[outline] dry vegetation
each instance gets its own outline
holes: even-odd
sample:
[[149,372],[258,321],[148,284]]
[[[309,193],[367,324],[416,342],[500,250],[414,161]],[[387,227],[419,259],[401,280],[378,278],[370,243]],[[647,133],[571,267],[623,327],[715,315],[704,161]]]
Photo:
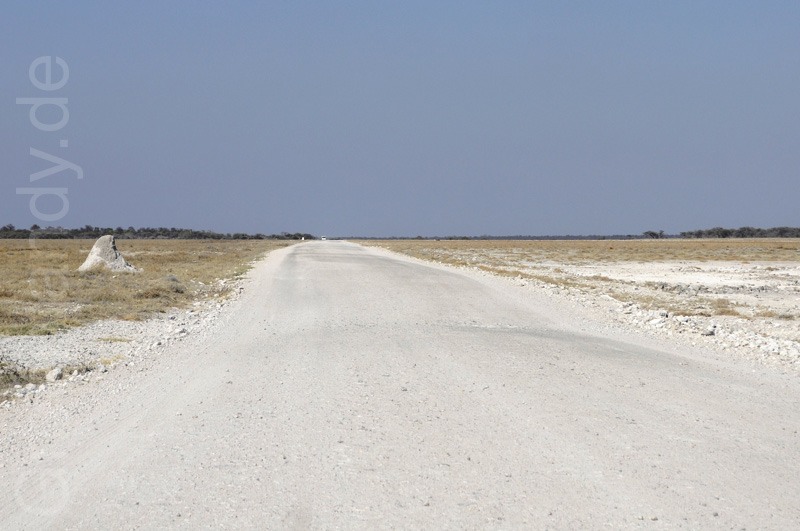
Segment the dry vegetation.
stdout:
[[[480,269],[491,273],[539,282],[561,289],[575,289],[586,293],[605,294],[621,302],[633,302],[646,309],[662,309],[682,315],[760,317],[775,315],[781,319],[797,319],[797,313],[761,308],[750,308],[737,291],[731,296],[724,290],[704,289],[703,276],[734,267],[748,268],[752,264],[759,264],[761,275],[771,275],[779,282],[783,266],[800,266],[800,239],[664,239],[660,240],[563,240],[541,241],[491,240],[392,240],[359,242],[368,245],[374,245],[419,258],[456,266]],[[643,280],[641,271],[666,271],[662,279]],[[684,284],[672,278],[676,272],[689,279]],[[797,277],[784,277],[786,285],[797,285]],[[692,275],[698,278],[699,285],[692,286]],[[780,268],[767,264],[782,264]]]
[[[184,307],[198,299],[224,296],[229,289],[228,284],[219,280],[238,277],[249,269],[249,264],[269,251],[289,245],[295,242],[268,240],[117,240],[117,247],[127,260],[144,271],[136,274],[99,270],[81,273],[77,271],[93,245],[94,240],[0,240],[0,335],[44,334],[106,318],[137,320],[173,307]],[[111,342],[125,338],[106,338]]]
[[358,243],[379,246],[423,259],[440,261],[457,265],[507,265],[509,260],[530,263],[552,262],[570,264],[601,262],[705,261],[736,261],[740,262],[763,261],[800,261],[800,239],[718,239],[710,240],[688,239],[662,239],[658,240],[545,240],[541,241],[521,240],[399,240],[363,241]]

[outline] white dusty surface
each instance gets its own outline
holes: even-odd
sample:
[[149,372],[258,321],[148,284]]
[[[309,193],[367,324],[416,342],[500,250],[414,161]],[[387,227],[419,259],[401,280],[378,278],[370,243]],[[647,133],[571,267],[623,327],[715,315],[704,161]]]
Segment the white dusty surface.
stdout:
[[[507,279],[431,265],[343,242],[314,242],[275,251],[252,271],[239,298],[220,308],[180,314],[142,326],[149,331],[114,331],[132,342],[107,344],[122,351],[109,372],[93,371],[24,395],[0,409],[0,474],[6,481],[0,496],[0,529],[201,527],[494,528],[797,528],[800,524],[800,379],[786,362],[768,366],[754,356],[733,356],[703,335],[694,348],[681,338],[643,333],[609,311],[589,295],[548,292]],[[5,355],[21,357],[22,343],[5,343]]]
[[[612,319],[659,335],[678,336],[693,343],[700,341],[739,357],[748,358],[789,371],[800,371],[800,264],[793,262],[740,263],[734,262],[656,262],[652,263],[617,263],[574,266],[565,268],[567,274],[586,277],[596,276],[605,277],[600,291],[613,291],[616,297],[629,300],[620,304],[605,297],[592,297],[593,306],[607,308]],[[715,315],[714,304],[721,301],[734,315]],[[645,304],[638,301],[654,298],[657,302]],[[711,329],[714,335],[707,335]]]
[[634,261],[527,261],[513,250],[500,248],[477,255],[467,250],[443,251],[439,254],[477,265],[458,268],[471,274],[494,276],[481,271],[478,265],[488,265],[496,270],[525,275],[507,281],[549,297],[585,314],[595,323],[650,336],[669,338],[678,344],[690,347],[703,346],[723,352],[725,357],[748,359],[789,372],[800,372],[800,262],[794,262]]

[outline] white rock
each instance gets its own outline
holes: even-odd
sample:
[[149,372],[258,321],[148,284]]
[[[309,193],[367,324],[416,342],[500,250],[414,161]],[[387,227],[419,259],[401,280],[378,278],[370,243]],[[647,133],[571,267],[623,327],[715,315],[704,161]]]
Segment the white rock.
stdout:
[[96,241],[84,263],[77,269],[80,271],[87,271],[97,267],[105,267],[113,271],[130,272],[138,272],[139,270],[127,262],[118,251],[115,244],[115,238],[111,235],[104,235]]

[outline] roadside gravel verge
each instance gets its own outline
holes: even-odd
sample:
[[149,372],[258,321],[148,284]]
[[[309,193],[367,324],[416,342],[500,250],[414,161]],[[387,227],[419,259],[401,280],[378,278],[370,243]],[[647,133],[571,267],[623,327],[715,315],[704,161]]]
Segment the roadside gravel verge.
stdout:
[[42,396],[52,384],[76,381],[87,381],[120,365],[133,366],[158,353],[170,345],[183,342],[190,336],[204,336],[230,303],[237,299],[244,288],[245,280],[223,280],[231,290],[224,299],[196,301],[190,309],[174,309],[143,321],[104,320],[51,335],[41,336],[20,336],[0,337],[0,373],[5,379],[5,389],[0,389],[0,407],[11,407],[14,400]]
[[[800,375],[800,267],[793,263],[772,262],[768,263],[726,264],[709,262],[597,263],[582,265],[560,263],[522,264],[509,257],[500,256],[501,265],[493,263],[489,271],[478,257],[473,257],[474,265],[456,265],[433,259],[411,258],[420,262],[457,270],[476,278],[490,279],[495,283],[512,287],[522,295],[526,292],[543,296],[572,313],[582,315],[586,328],[627,333],[666,340],[682,347],[706,349],[711,357],[740,359]],[[732,315],[703,315],[703,311],[690,311],[691,306],[716,298],[734,302]],[[542,281],[534,277],[545,270],[550,281]],[[383,247],[374,247],[384,252],[411,257]],[[506,269],[530,273],[516,276],[509,275]]]

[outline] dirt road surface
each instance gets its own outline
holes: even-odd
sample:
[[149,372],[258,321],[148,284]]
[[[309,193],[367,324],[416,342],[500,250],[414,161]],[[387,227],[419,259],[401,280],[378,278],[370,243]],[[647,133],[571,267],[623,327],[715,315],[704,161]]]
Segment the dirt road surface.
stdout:
[[485,280],[346,242],[308,242],[273,253],[253,270],[245,290],[210,336],[177,344],[151,360],[65,394],[1,413],[2,437],[27,430],[29,437],[0,455],[0,527],[5,529],[206,527],[261,528],[668,528],[800,528],[800,384],[797,377],[738,362],[715,359],[599,329],[556,306]]

